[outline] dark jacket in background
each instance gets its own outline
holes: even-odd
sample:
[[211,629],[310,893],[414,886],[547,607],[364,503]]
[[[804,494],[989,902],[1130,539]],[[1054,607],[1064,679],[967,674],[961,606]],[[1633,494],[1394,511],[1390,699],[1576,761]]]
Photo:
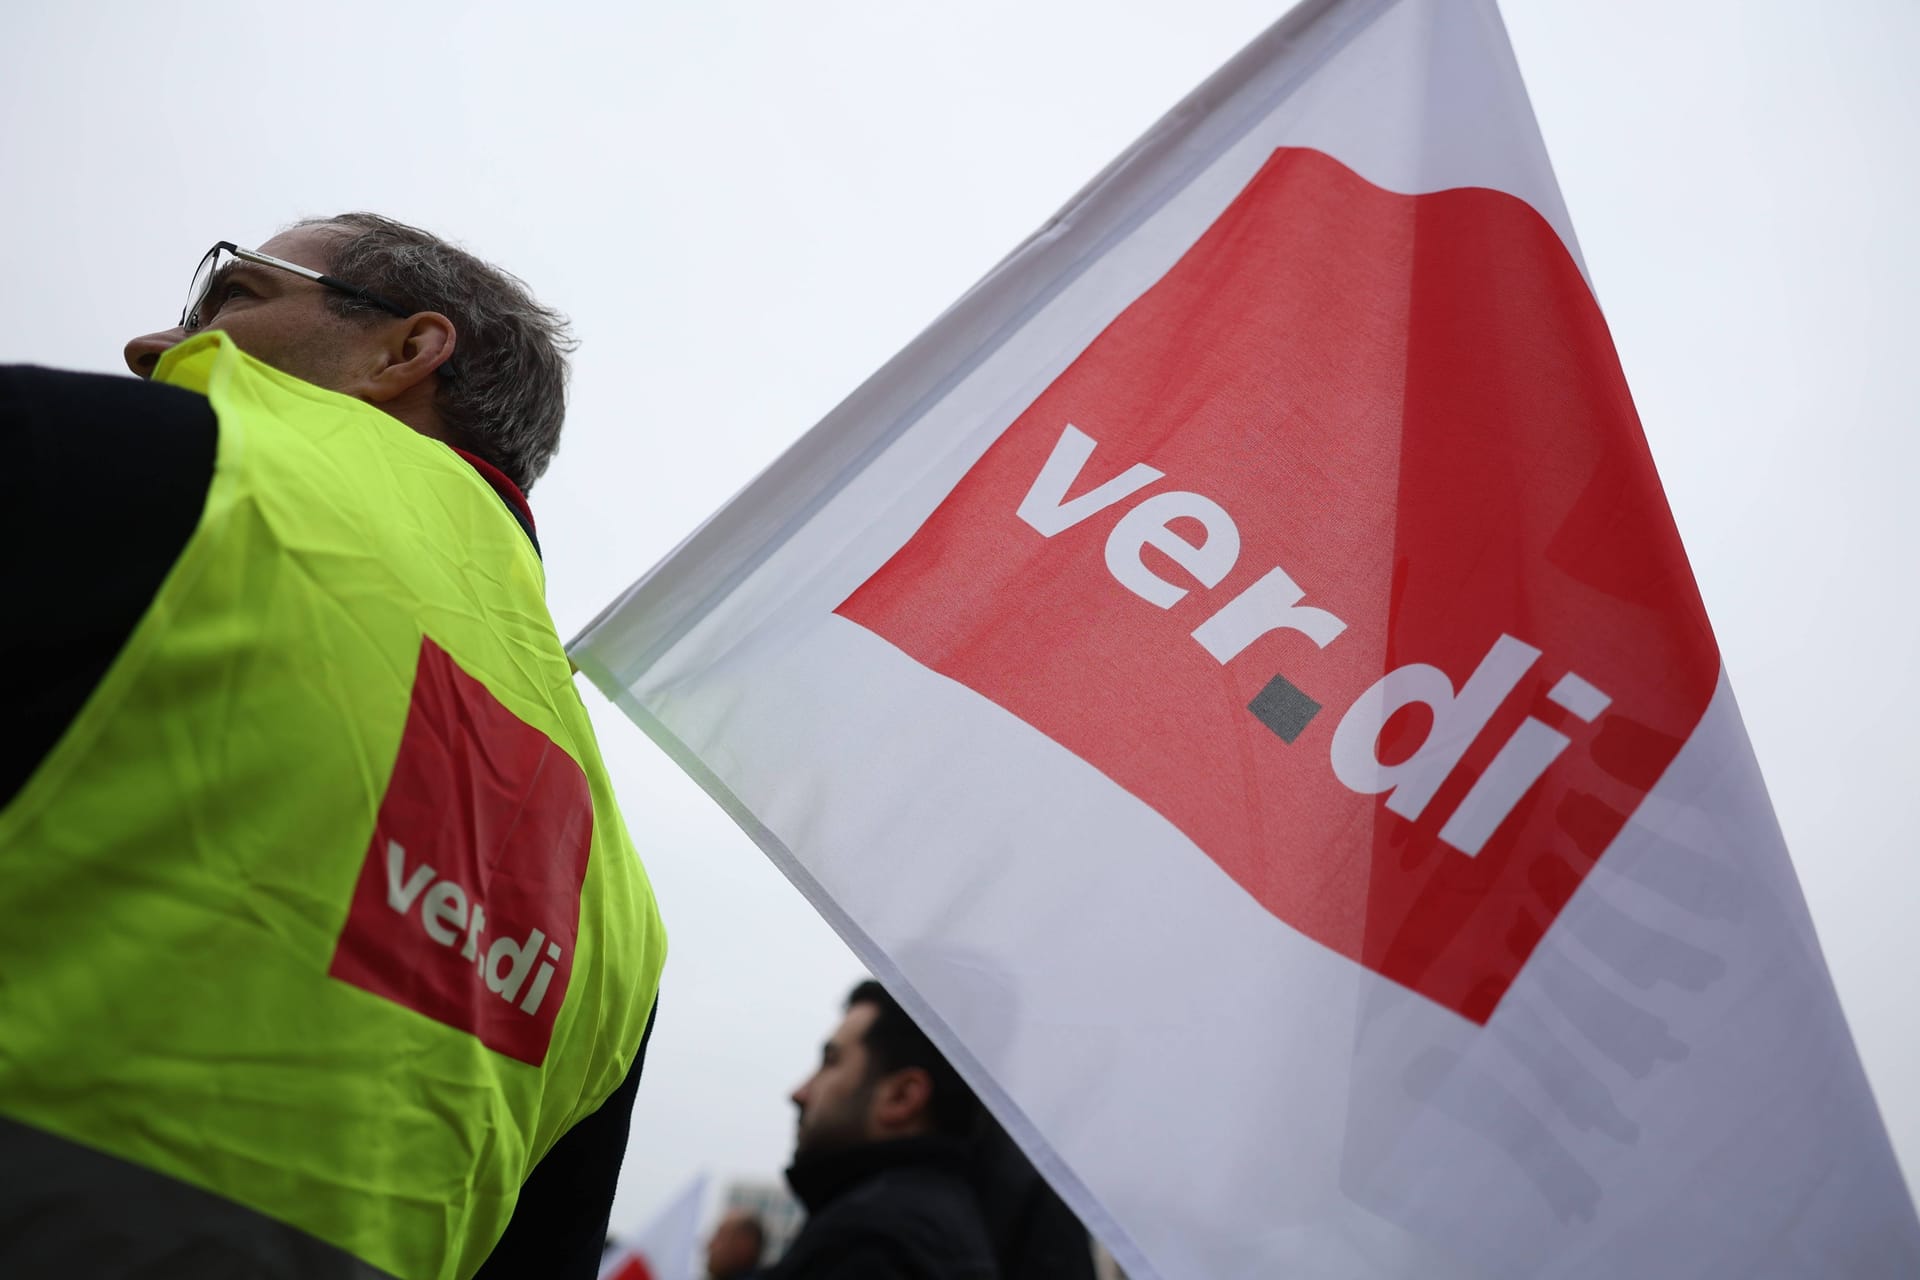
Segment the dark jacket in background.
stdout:
[[935,1137],[916,1137],[803,1157],[787,1170],[787,1180],[809,1212],[807,1223],[778,1264],[766,1273],[766,1280],[1000,1280],[992,1243],[968,1177],[969,1151],[964,1141]]
[[1001,1280],[1095,1280],[1096,1274],[1088,1231],[997,1122],[983,1115],[970,1142],[971,1181],[979,1199],[982,1215],[995,1248]]

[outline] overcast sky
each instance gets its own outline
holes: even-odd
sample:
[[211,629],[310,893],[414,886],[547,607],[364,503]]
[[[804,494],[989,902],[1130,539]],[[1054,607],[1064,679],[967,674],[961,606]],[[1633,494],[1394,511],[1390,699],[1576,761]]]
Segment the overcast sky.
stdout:
[[[9,5],[0,20],[0,172],[6,173],[0,359],[117,371],[125,338],[173,323],[195,261],[216,238],[256,244],[292,218],[368,207],[435,229],[516,272],[575,320],[582,342],[563,453],[533,494],[560,632],[571,634],[904,343],[1161,114],[1286,7],[1243,0],[708,3],[644,5],[336,4],[300,15],[248,3]],[[1510,35],[1857,1041],[1911,1185],[1920,1169],[1920,1025],[1911,988],[1920,969],[1916,628],[1920,258],[1913,245],[1920,6],[1901,0],[1845,3],[1504,0]],[[692,1175],[774,1177],[791,1150],[790,1088],[804,1076],[859,966],[811,910],[707,798],[583,682],[627,817],[663,900],[673,947],[615,1223],[641,1221]],[[85,477],[30,477],[84,499]]]

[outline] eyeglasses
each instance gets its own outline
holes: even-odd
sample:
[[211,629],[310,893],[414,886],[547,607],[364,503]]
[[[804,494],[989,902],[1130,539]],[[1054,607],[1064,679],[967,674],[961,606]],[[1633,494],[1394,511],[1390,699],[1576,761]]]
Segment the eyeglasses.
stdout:
[[188,299],[179,323],[188,334],[196,331],[202,323],[202,311],[215,282],[233,263],[222,259],[223,252],[235,260],[279,269],[356,298],[402,318],[410,317],[414,312],[364,289],[315,270],[253,250],[241,248],[232,242],[219,241],[206,253],[194,275]]

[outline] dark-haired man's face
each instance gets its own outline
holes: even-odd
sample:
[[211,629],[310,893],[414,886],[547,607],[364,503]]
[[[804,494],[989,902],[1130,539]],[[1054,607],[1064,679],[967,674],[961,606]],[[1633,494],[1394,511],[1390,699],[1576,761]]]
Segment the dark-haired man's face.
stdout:
[[790,1097],[798,1109],[795,1156],[859,1146],[874,1140],[871,1117],[876,1082],[870,1078],[870,1060],[864,1038],[879,1012],[873,1004],[856,1003],[847,1010],[845,1017],[823,1047],[820,1066]]
[[[377,332],[339,317],[327,306],[326,287],[287,271],[241,262],[216,280],[202,309],[202,329],[223,329],[242,350],[276,369],[332,391],[350,387],[354,375],[378,367],[383,351]],[[323,272],[327,271],[327,234],[317,227],[300,227],[280,234],[259,247],[261,252]],[[124,355],[129,368],[142,377],[151,376],[162,353],[188,336],[178,325],[128,341]]]

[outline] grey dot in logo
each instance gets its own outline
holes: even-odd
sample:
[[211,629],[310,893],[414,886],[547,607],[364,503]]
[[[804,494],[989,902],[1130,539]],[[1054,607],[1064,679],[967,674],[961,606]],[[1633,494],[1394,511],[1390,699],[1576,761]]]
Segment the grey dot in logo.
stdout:
[[1293,744],[1322,706],[1280,675],[1275,675],[1248,705],[1248,710],[1286,743]]

